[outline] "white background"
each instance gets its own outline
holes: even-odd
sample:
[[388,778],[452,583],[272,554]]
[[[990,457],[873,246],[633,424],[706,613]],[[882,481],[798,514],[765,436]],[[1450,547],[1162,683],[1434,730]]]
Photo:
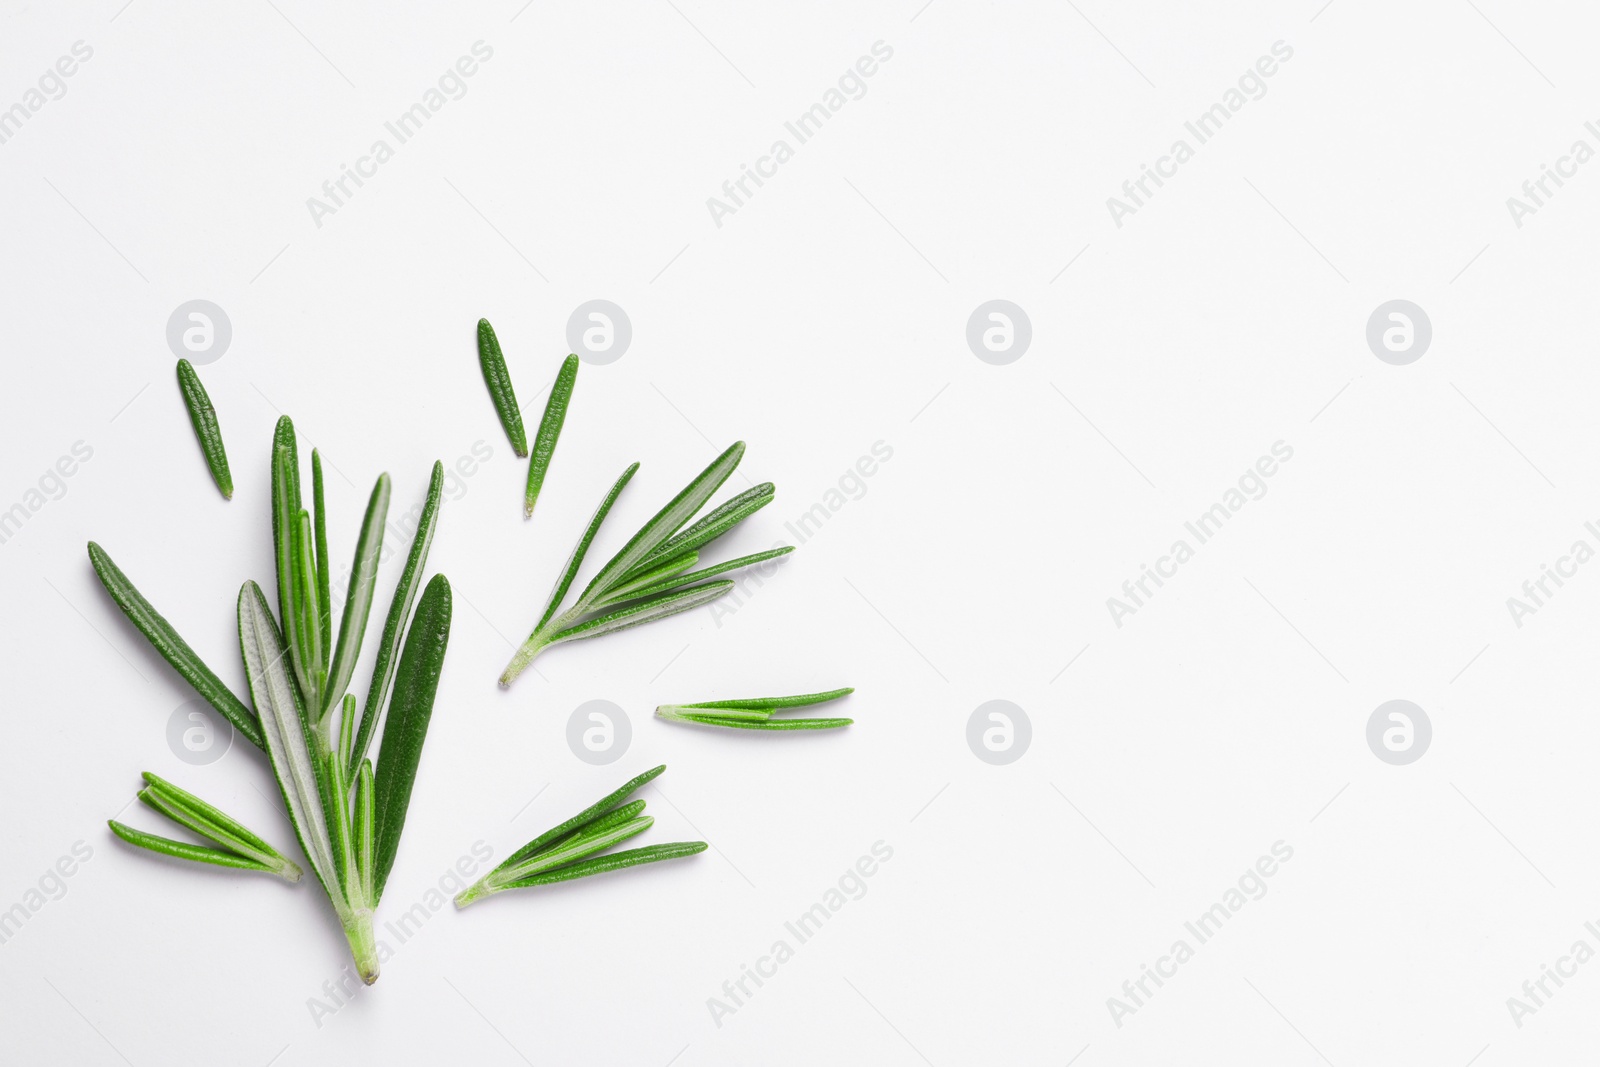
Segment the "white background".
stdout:
[[[7,1058],[32,1063],[580,1062],[630,1065],[847,1062],[1492,1064],[1586,1062],[1599,1034],[1600,964],[1589,964],[1518,1027],[1505,1002],[1600,920],[1597,628],[1600,565],[1590,564],[1517,628],[1505,603],[1597,520],[1595,163],[1517,228],[1505,203],[1599,118],[1593,11],[1577,3],[1031,4],[808,4],[773,10],[699,0],[621,4],[110,4],[4,5],[0,109],[15,103],[80,39],[94,55],[0,150],[0,315],[5,331],[0,510],[18,503],[78,440],[94,455],[0,547],[5,726],[0,909],[16,904],[80,840],[93,855],[0,949]],[[498,857],[657,761],[649,842],[706,838],[704,856],[436,913],[348,1006],[317,1013],[349,957],[314,887],[184,866],[124,847],[104,828],[153,769],[287,843],[265,762],[241,740],[217,763],[190,767],[167,747],[167,721],[193,695],[120,616],[89,569],[83,543],[97,539],[236,691],[244,691],[232,616],[240,582],[269,579],[268,438],[280,410],[328,457],[334,552],[348,554],[372,478],[391,471],[399,510],[421,497],[431,461],[493,451],[445,506],[431,561],[455,586],[455,628],[409,823],[380,917],[395,920],[481,839]],[[880,440],[894,456],[732,617],[700,612],[548,654],[508,692],[494,682],[603,489],[629,460],[644,461],[597,550],[607,553],[720,448],[742,437],[749,481],[775,480],[779,498],[729,540],[726,555],[768,547]],[[627,309],[635,340],[617,363],[586,367],[535,520],[520,519],[521,479],[475,365],[473,322],[492,318],[533,421],[575,307],[601,297]],[[196,297],[226,309],[234,341],[202,375],[218,410],[239,490],[228,504],[211,487],[174,384],[166,318]],[[821,736],[716,735],[650,719],[656,703],[847,685],[855,727]],[[1105,604],[1279,440],[1294,457],[1142,610],[1115,626]],[[1142,210],[1115,226],[1105,203],[1281,39],[1294,55]],[[745,206],[716,226],[705,205],[880,40],[894,56]],[[1118,1026],[1106,1004],[1280,840],[1294,856],[1153,998]],[[715,1024],[707,1004],[879,840],[894,858],[736,1013]],[[305,205],[481,39],[494,57],[320,228]],[[634,740],[617,764],[591,768],[566,747],[567,716],[591,698],[626,708]],[[1363,335],[1374,307],[1400,297],[1426,309],[1435,339],[1409,367],[1376,360]],[[967,316],[994,297],[1026,309],[1034,341],[1010,366],[981,363],[964,341]],[[1366,746],[1367,717],[1396,697],[1424,707],[1435,735],[1420,761],[1388,766]],[[974,707],[1014,700],[1033,721],[1032,747],[1009,767],[980,763],[965,740]]]

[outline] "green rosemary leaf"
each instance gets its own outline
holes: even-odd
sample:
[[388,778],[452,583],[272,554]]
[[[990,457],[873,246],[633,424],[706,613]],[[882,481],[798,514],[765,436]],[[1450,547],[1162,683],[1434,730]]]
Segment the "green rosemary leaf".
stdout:
[[[634,583],[626,583],[626,588],[630,589],[629,598],[638,598],[652,595],[782,556],[794,551],[794,546],[785,546],[733,559],[701,570],[681,574],[643,586],[635,587]],[[608,598],[606,603],[615,603],[615,598]]]
[[361,878],[361,898],[371,906],[375,906],[373,875],[374,869],[373,836],[375,813],[373,798],[374,776],[371,760],[363,759],[356,776],[355,813],[353,824],[356,859]]
[[642,569],[636,569],[637,576],[623,581],[598,602],[596,607],[602,607],[636,598],[659,588],[670,588],[683,583],[668,580],[694,566],[699,557],[694,551],[662,561]]
[[[735,720],[764,721],[771,717],[772,712],[767,709],[729,709],[713,713],[715,717]],[[656,716],[666,720],[679,720],[684,712],[703,714],[709,714],[698,710],[698,705],[661,705],[656,708]]]
[[302,508],[299,478],[297,440],[292,421],[286,416],[281,416],[274,429],[271,481],[272,523],[274,542],[274,560],[278,568],[279,617],[288,625],[290,603],[287,584],[288,575],[284,567],[290,557],[288,552],[294,518]]
[[731,580],[722,580],[662,594],[609,612],[581,622],[556,632],[545,641],[546,646],[577,640],[602,636],[684,612],[718,599],[734,588]]
[[522,418],[502,352],[494,330],[487,319],[480,318],[477,329],[477,338],[480,366],[487,387],[501,423],[517,456],[524,457],[529,455]]
[[854,692],[853,686],[834,690],[789,696],[710,701],[680,706],[685,708],[701,710],[744,709],[765,709],[774,710],[809,706],[840,699]]
[[534,855],[548,846],[570,835],[581,831],[613,811],[626,798],[664,772],[667,766],[663,764],[636,776],[608,795],[571,818],[536,837],[505,860],[496,870],[502,870]]
[[550,395],[536,435],[529,467],[524,504],[524,518],[531,518],[569,408],[579,366],[579,357],[574,354],[567,356],[552,386]]
[[117,836],[131,845],[176,858],[220,866],[278,874],[269,868],[250,859],[232,852],[196,845],[138,831],[115,820],[108,820],[109,827]]
[[357,733],[347,762],[347,775],[354,777],[357,763],[364,758],[388,697],[398,660],[396,656],[417,592],[437,525],[444,474],[442,463],[436,461],[418,525],[405,565],[392,597]]
[[293,530],[292,551],[294,602],[296,615],[292,629],[295,639],[292,655],[303,693],[313,707],[318,706],[328,676],[321,641],[321,610],[317,595],[317,565],[314,557],[313,538],[310,515],[302,509]]
[[301,869],[233,820],[208,805],[204,806],[226,822],[219,822],[200,816],[196,811],[151,788],[139,790],[137,797],[149,807],[200,836],[208,839],[225,850],[250,861],[261,869],[278,875],[291,883],[299,881],[303,875]]
[[332,659],[326,693],[319,715],[326,714],[347,690],[359,653],[375,590],[375,583],[392,484],[388,474],[380,474],[371,495],[358,540],[355,558],[340,624],[338,642]]
[[850,725],[854,720],[847,718],[822,718],[772,719],[757,721],[731,717],[712,712],[668,712],[658,707],[656,715],[664,720],[689,722],[710,726],[717,726],[741,729],[785,731],[831,729]]
[[638,800],[615,807],[596,816],[590,821],[554,838],[548,840],[537,848],[518,850],[516,861],[508,860],[497,869],[501,871],[512,865],[524,865],[532,860],[546,855],[555,850],[563,848],[581,838],[586,838],[608,831],[613,827],[629,821],[639,816],[646,806],[646,801]]
[[528,877],[506,885],[505,890],[536,887],[645,864],[698,854],[709,848],[706,842],[674,842],[642,847],[595,858]]
[[92,565],[103,586],[116,604],[163,658],[220,714],[243,736],[258,748],[264,747],[263,735],[257,718],[210,669],[163,617],[139,592],[98,544],[90,541],[87,548]]
[[263,839],[209,803],[151,772],[143,772],[142,776],[147,785],[140,795],[142,800],[147,792],[173,806],[184,810],[196,819],[210,824],[224,831],[242,844],[234,850],[247,853],[251,851],[263,854],[276,854],[276,850]]
[[499,680],[500,687],[507,687],[527,666],[544,646],[542,632],[556,614],[586,556],[587,551],[617,498],[640,466],[636,461],[627,468],[612,486],[593,515],[581,538],[575,546],[550,595],[544,612],[529,637],[514,655]]
[[321,776],[297,690],[283,662],[288,652],[263,594],[253,581],[246,581],[240,591],[238,613],[241,651],[254,702],[259,712],[269,757],[299,843],[330,899],[336,899],[337,881],[325,811],[319,787]]
[[658,562],[698,548],[722,536],[774,499],[775,489],[773,483],[765,482],[735,496],[656,548],[631,570],[630,577]]
[[[341,747],[328,752],[321,769],[325,815],[330,830],[330,843],[340,884],[346,899],[353,902],[361,900],[357,884],[360,872],[357,867],[355,842],[351,819],[349,783],[344,771],[345,764]],[[353,720],[355,700],[354,695],[346,694],[343,703],[343,718],[347,723]]]
[[319,630],[323,661],[322,666],[325,671],[329,668],[328,656],[331,656],[333,644],[331,628],[332,611],[331,588],[331,560],[327,539],[323,473],[320,453],[314,447],[312,451],[313,503],[315,518],[315,550],[319,612]]
[[584,834],[527,860],[490,880],[491,885],[506,884],[580,860],[645,831],[655,822],[651,816],[641,816],[611,825],[602,830]]
[[190,361],[180,358],[177,365],[177,377],[193,428],[214,481],[225,499],[232,499],[233,483],[214,407]]
[[449,637],[452,609],[451,586],[443,574],[436,574],[422,594],[399,661],[393,699],[384,725],[374,789],[373,871],[371,905],[378,903],[395,859],[432,710]]
[[603,567],[580,597],[573,610],[581,612],[600,599],[643,559],[687,522],[731,474],[741,460],[745,450],[744,441],[733,444],[711,463],[635,534],[631,540]]

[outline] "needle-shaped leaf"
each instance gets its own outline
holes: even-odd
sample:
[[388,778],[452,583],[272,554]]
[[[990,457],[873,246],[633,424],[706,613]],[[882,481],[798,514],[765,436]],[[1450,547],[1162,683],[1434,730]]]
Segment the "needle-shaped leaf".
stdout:
[[317,595],[317,569],[314,554],[311,517],[302,509],[297,518],[292,541],[292,565],[295,619],[292,629],[294,641],[291,651],[302,693],[315,707],[328,680],[321,640],[321,610]]
[[577,837],[543,853],[529,858],[491,881],[490,885],[508,883],[582,859],[647,830],[654,822],[653,817],[643,816],[608,826],[604,829]]
[[774,499],[775,489],[773,483],[765,482],[735,496],[657,547],[632,569],[630,577],[660,561],[697,549],[722,536]]
[[382,894],[388,876],[394,863],[432,711],[449,636],[452,608],[451,586],[443,574],[436,574],[422,594],[401,655],[395,681],[394,696],[385,721],[374,786],[373,871],[371,905],[375,905]]
[[853,693],[854,687],[842,687],[834,690],[788,696],[720,700],[703,702],[680,706],[685,708],[701,710],[744,709],[761,709],[774,710],[809,706],[840,699]]
[[375,583],[392,484],[387,474],[380,474],[371,495],[359,537],[345,604],[341,618],[337,645],[332,658],[323,706],[318,709],[319,715],[327,713],[347,690],[359,653],[375,590]]
[[192,364],[186,359],[179,359],[177,366],[177,377],[193,428],[214,482],[226,499],[232,499],[233,483],[214,407]]
[[579,366],[579,357],[574,354],[566,357],[552,387],[535,439],[529,466],[524,503],[524,518],[531,518],[562,429],[574,388]]
[[347,776],[354,777],[357,763],[364,758],[388,697],[398,662],[397,652],[421,582],[421,578],[437,525],[444,475],[442,463],[436,461],[419,521],[405,565],[392,597],[358,729],[347,763]]
[[224,849],[249,860],[291,882],[298,882],[302,876],[301,869],[256,835],[222,812],[191,794],[146,772],[145,778],[153,784],[137,793],[139,799],[154,810]]
[[606,494],[570,555],[551,592],[545,610],[528,638],[516,652],[500,678],[499,685],[506,688],[527,666],[544,646],[542,631],[556,614],[584,560],[590,546],[613,505],[626,485],[640,467],[636,461],[626,469]]
[[287,629],[290,608],[288,563],[292,555],[290,551],[295,517],[302,508],[299,478],[297,439],[292,422],[288,416],[281,416],[275,427],[271,460],[271,509],[274,544],[274,560],[278,570],[279,617],[284,620]]
[[256,717],[211,670],[165,619],[139,592],[100,546],[91,540],[87,547],[92,566],[109,595],[133,624],[170,665],[220,714],[244,737],[259,748],[264,746],[262,731]]
[[650,599],[636,602],[557,631],[545,642],[550,645],[601,636],[647,623],[693,609],[717,599],[732,590],[734,582],[727,580],[709,583],[674,592],[664,593]]
[[684,555],[676,556],[642,569],[636,569],[637,577],[629,578],[621,582],[596,604],[598,608],[644,595],[645,591],[654,591],[660,588],[669,588],[683,583],[668,580],[694,566],[698,559],[697,553],[691,552]]
[[[779,557],[794,551],[794,546],[786,546],[751,554],[696,571],[683,573],[636,587],[630,582],[619,588],[619,592],[627,588],[629,599],[649,596]],[[612,603],[624,598],[613,596],[607,598],[606,603]]]
[[363,759],[356,778],[355,811],[353,822],[356,860],[360,872],[362,899],[372,906],[376,904],[373,880],[374,866],[373,837],[375,813],[374,804],[374,775],[371,761]]
[[571,818],[539,835],[508,857],[496,870],[502,870],[523,860],[550,845],[571,834],[580,832],[593,823],[604,817],[629,796],[664,772],[667,768],[664,764],[653,768],[633,778],[614,791]]
[[582,611],[601,598],[644,558],[685,524],[716,491],[738,465],[745,451],[744,442],[738,441],[724,451],[636,533],[633,537],[600,571],[581,595],[573,610]]
[[331,628],[332,610],[331,587],[331,561],[327,538],[323,472],[320,454],[314,447],[312,451],[313,503],[315,522],[315,550],[319,612],[319,624],[320,644],[323,656],[322,668],[326,671],[329,666],[327,657],[331,656],[333,644]]
[[656,715],[664,720],[690,722],[703,725],[755,730],[788,731],[830,729],[851,725],[854,720],[847,718],[813,718],[752,720],[727,716],[712,712],[669,712],[658,708]]
[[[716,717],[752,721],[765,721],[771,717],[772,711],[765,709],[729,709],[713,713]],[[696,705],[661,705],[656,708],[656,716],[668,720],[681,719],[682,713],[689,712],[693,713],[699,711]],[[703,712],[699,714],[713,714]]]
[[117,836],[131,845],[176,858],[226,867],[259,871],[275,874],[280,873],[256,861],[232,852],[170,839],[136,830],[116,820],[108,820],[109,827]]
[[500,421],[517,456],[524,457],[528,452],[523,421],[498,339],[488,319],[480,318],[477,329],[477,340],[480,365],[485,382]]
[[260,588],[248,580],[240,590],[238,613],[241,651],[254,702],[259,714],[269,757],[300,845],[328,896],[337,900],[339,886],[319,782],[320,776],[312,739],[299,704],[299,694],[284,664],[288,651]]
[[708,847],[707,842],[676,842],[647,846],[598,857],[553,870],[533,875],[508,884],[502,888],[511,889],[528,888],[560,882],[650,863],[684,857],[704,852]]

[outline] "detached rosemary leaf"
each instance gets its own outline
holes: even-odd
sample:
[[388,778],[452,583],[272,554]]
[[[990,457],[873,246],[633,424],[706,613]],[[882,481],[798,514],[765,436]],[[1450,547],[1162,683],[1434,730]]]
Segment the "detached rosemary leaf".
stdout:
[[[652,595],[782,556],[794,551],[794,546],[785,546],[733,559],[698,571],[684,573],[646,585],[636,587],[631,581],[618,589],[620,593],[624,587],[628,589],[630,598],[638,598]],[[608,597],[607,604],[621,598]]]
[[243,736],[258,748],[264,747],[262,729],[256,717],[209,668],[164,618],[139,592],[98,544],[91,541],[87,547],[92,566],[109,595],[133,624],[170,665],[220,714]]
[[231,499],[233,492],[233,483],[214,407],[190,361],[180,358],[177,365],[177,377],[193,428],[214,481],[224,498]]
[[359,761],[364,758],[388,697],[398,660],[396,656],[417,592],[437,525],[444,473],[442,463],[436,460],[418,525],[405,565],[392,597],[357,733],[349,758],[347,773],[353,778]]
[[627,797],[663,773],[667,766],[663,764],[636,776],[608,795],[571,818],[539,835],[508,857],[496,870],[503,870],[537,853],[546,847],[571,834],[579,832],[608,814]]
[[524,457],[529,455],[522,418],[502,352],[494,330],[487,319],[480,318],[477,329],[477,340],[480,365],[484,379],[500,421],[517,456]]
[[528,877],[506,885],[506,889],[531,888],[608,872],[634,866],[698,854],[706,850],[709,844],[703,842],[678,842],[652,845],[599,857]]
[[854,692],[853,687],[844,687],[834,690],[790,696],[721,700],[681,705],[685,708],[703,710],[740,709],[763,709],[774,710],[809,706],[840,699]]
[[772,482],[765,482],[735,496],[656,548],[631,570],[630,577],[660,561],[694,550],[722,536],[774,499],[775,488]]
[[329,898],[336,899],[339,886],[319,783],[318,763],[296,689],[283,663],[288,652],[263,594],[252,580],[241,587],[238,610],[241,652],[266,741],[265,745],[298,841]]
[[631,540],[602,568],[580,597],[573,611],[581,612],[601,598],[641,561],[689,520],[731,474],[741,460],[745,450],[744,442],[738,441],[728,448],[711,463],[635,534]]
[[622,490],[640,467],[636,461],[625,469],[603,499],[569,557],[553,588],[544,611],[529,637],[518,649],[499,680],[500,687],[508,687],[544,646],[542,631],[556,614],[586,556],[588,550],[597,533]]
[[373,869],[371,905],[378,903],[395,860],[448,643],[452,610],[451,586],[445,576],[437,573],[429,583],[421,597],[401,655],[395,681],[394,696],[385,721],[374,787]]
[[723,596],[733,588],[734,583],[728,579],[691,587],[680,591],[665,593],[598,616],[558,631],[546,641],[546,645],[601,636],[668,617],[708,603]]
[[717,726],[741,729],[784,731],[830,729],[851,725],[854,720],[847,718],[825,718],[769,719],[757,721],[731,717],[712,712],[668,712],[658,707],[656,715],[664,720],[689,722],[710,726]]
[[312,448],[313,501],[315,523],[315,550],[319,612],[319,630],[324,670],[328,669],[333,646],[331,627],[332,612],[331,589],[331,561],[327,538],[323,471],[319,451]]
[[235,853],[174,840],[136,830],[115,820],[108,820],[109,827],[117,836],[131,845],[176,858],[231,868],[253,870],[275,874],[279,873],[255,861]]
[[569,408],[579,366],[579,357],[573,354],[567,356],[552,386],[550,395],[536,435],[529,467],[524,504],[524,518],[531,518]]
[[347,690],[357,659],[375,591],[375,583],[391,490],[391,482],[388,474],[380,474],[371,495],[360,533],[345,604],[340,623],[338,641],[332,660],[323,706],[317,709],[319,717],[326,714]]

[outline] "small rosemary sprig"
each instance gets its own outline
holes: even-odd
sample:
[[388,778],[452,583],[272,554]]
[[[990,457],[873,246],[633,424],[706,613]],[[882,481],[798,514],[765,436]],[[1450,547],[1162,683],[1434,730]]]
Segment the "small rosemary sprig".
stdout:
[[772,718],[775,713],[837,700],[853,693],[854,689],[847,687],[830,691],[792,696],[721,700],[689,704],[660,705],[656,709],[656,716],[664,720],[741,729],[783,731],[828,729],[851,725],[851,718]]
[[274,874],[291,883],[300,882],[303,873],[300,867],[281,855],[275,848],[232,818],[208,803],[150,772],[144,772],[143,777],[147,784],[136,796],[149,807],[220,847],[215,848],[191,844],[138,831],[116,820],[108,820],[109,826],[118,837],[131,844],[177,858]]
[[704,841],[659,844],[601,856],[594,855],[651,827],[654,818],[641,815],[646,803],[642,800],[624,803],[627,797],[665,771],[665,764],[637,776],[580,813],[534,838],[468,889],[454,897],[458,910],[480,899],[510,889],[527,888],[704,852],[708,846]]
[[731,580],[706,581],[702,580],[789,553],[793,545],[748,555],[698,571],[689,570],[698,560],[698,550],[727,533],[774,498],[773,483],[762,483],[720,505],[691,525],[685,526],[737,467],[746,448],[742,440],[729,447],[640,529],[599,572],[568,609],[560,609],[594,539],[617,498],[639,467],[637,462],[627,468],[604,497],[561,572],[539,621],[514,655],[498,682],[507,687],[544,649],[563,642],[596,637],[670,616],[716,600],[734,588]]

